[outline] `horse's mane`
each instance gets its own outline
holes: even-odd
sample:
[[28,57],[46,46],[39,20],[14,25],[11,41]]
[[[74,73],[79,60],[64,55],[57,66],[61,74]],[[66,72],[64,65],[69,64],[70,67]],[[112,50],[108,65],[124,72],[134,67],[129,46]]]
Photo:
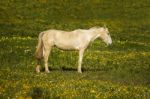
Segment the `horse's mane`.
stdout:
[[95,26],[90,28],[91,29],[96,29],[103,28],[99,26]]

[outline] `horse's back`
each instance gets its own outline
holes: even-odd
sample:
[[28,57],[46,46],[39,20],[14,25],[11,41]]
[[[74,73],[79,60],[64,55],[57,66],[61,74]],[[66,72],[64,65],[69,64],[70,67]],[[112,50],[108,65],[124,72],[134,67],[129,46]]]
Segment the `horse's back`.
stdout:
[[87,35],[88,30],[87,32],[87,30],[79,29],[71,31],[67,31],[59,30],[52,29],[48,30],[42,32],[44,33],[43,38],[44,40],[49,39],[49,40],[62,41],[60,40],[65,41],[69,41],[69,42],[73,41],[77,41],[77,39],[85,39]]

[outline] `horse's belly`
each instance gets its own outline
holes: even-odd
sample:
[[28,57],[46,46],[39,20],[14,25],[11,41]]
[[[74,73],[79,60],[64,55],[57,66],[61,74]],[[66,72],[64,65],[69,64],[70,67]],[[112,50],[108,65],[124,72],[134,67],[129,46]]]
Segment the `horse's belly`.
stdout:
[[56,43],[55,46],[61,49],[68,50],[76,50],[80,48],[76,45],[78,44],[72,43],[68,43],[58,42],[60,43]]

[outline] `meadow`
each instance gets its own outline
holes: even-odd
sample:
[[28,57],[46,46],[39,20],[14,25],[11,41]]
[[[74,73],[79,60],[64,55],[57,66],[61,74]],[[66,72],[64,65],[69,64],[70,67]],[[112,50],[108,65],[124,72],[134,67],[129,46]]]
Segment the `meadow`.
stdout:
[[[4,0],[0,2],[0,99],[10,99],[14,98],[19,99],[50,99],[54,98],[58,99],[60,98],[64,99],[68,98],[83,99],[145,99],[150,99],[150,26],[150,0],[142,0],[138,1],[134,0],[79,0],[31,0]],[[44,66],[41,68],[42,72],[38,74],[35,71],[36,61],[34,57],[34,53],[38,38],[38,34],[42,31],[49,29],[58,29],[70,31],[78,28],[85,29],[95,26],[103,26],[105,23],[109,29],[113,42],[112,46],[106,46],[102,41],[98,39],[90,44],[84,55],[82,67],[84,73],[80,74],[77,71],[78,52],[74,51],[64,51],[53,47],[49,60],[49,67],[51,71],[48,75],[44,71]]]

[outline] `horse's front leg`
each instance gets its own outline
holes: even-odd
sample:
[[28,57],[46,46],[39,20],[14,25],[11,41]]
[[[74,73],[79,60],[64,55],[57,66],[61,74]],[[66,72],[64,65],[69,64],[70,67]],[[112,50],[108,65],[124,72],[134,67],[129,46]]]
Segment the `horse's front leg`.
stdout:
[[45,72],[48,73],[50,72],[48,66],[48,59],[51,49],[51,47],[48,47],[44,49],[44,62],[45,68]]
[[82,50],[79,50],[79,54],[78,67],[78,72],[81,73],[82,73],[81,67],[82,63],[83,56],[84,52],[84,49],[80,49]]

